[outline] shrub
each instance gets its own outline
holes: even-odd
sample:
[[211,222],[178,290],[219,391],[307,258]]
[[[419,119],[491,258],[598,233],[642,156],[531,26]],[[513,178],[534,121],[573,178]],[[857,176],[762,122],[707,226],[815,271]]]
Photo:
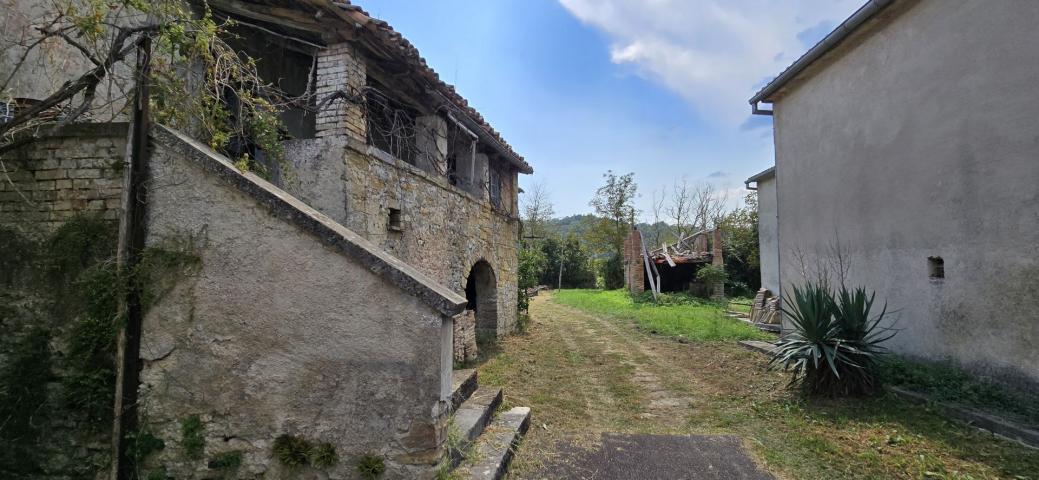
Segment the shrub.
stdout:
[[705,284],[706,285],[712,285],[725,282],[728,278],[728,275],[722,266],[720,267],[712,265],[703,265],[696,273],[696,279]]
[[625,284],[623,263],[621,254],[615,252],[606,260],[602,267],[602,274],[604,285],[607,290],[611,290],[623,288]]
[[872,313],[875,294],[867,294],[863,287],[851,291],[842,287],[837,296],[825,284],[810,282],[802,287],[793,287],[793,294],[784,296],[781,311],[789,317],[794,326],[794,331],[778,341],[770,366],[782,365],[783,369],[794,371],[790,386],[800,386],[807,394],[837,396],[873,394],[879,387],[877,360],[887,351],[880,344],[894,336],[894,330],[878,326],[886,314],[886,304],[879,314]]

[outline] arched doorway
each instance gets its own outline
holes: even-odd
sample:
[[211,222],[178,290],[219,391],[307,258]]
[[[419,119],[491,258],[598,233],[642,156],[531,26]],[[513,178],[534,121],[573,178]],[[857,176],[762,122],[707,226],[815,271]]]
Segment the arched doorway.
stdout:
[[497,298],[496,279],[493,269],[487,261],[479,260],[472,268],[467,278],[465,291],[467,302],[467,309],[475,310],[477,343],[483,343],[496,340],[498,336]]

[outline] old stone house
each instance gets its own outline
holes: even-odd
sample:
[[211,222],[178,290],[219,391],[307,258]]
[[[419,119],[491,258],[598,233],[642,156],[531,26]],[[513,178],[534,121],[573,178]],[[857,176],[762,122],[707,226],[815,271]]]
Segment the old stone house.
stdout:
[[[462,439],[452,449],[474,443],[491,421],[502,424],[478,447],[487,473],[503,467],[530,413],[521,406],[494,416],[502,398],[501,388],[478,387],[474,371],[453,369],[472,355],[477,337],[491,341],[514,330],[517,313],[518,174],[533,170],[471,106],[428,67],[415,48],[388,25],[346,1],[209,1],[216,15],[236,19],[237,47],[256,58],[261,75],[287,93],[315,92],[312,103],[291,108],[281,117],[292,139],[285,141],[283,162],[269,161],[270,180],[236,169],[232,161],[185,134],[158,124],[150,126],[140,192],[126,192],[127,123],[75,124],[22,149],[4,165],[10,180],[0,190],[0,226],[16,231],[59,232],[70,218],[91,218],[143,232],[144,259],[168,266],[172,250],[186,258],[183,270],[148,287],[136,337],[119,356],[115,453],[110,455],[105,435],[55,418],[56,433],[34,432],[41,451],[62,452],[60,462],[42,453],[24,478],[100,478],[108,474],[154,478],[216,478],[232,467],[237,478],[279,478],[290,475],[356,479],[364,462],[385,465],[384,478],[430,478],[459,460],[448,450],[448,436]],[[134,224],[119,213],[138,200],[144,211]],[[155,439],[161,447],[141,453],[142,438]],[[47,350],[67,354],[56,335]],[[62,372],[45,377],[60,392]],[[33,97],[33,81],[14,96]],[[27,314],[15,330],[14,339],[30,324]],[[69,330],[54,321],[54,335]],[[57,399],[44,402],[61,412]]]
[[[1039,175],[1037,123],[1027,107],[1039,102],[1037,53],[1039,49],[1039,3],[1023,1],[979,2],[932,0],[871,0],[750,100],[755,113],[774,115],[775,173],[750,179],[759,186],[761,211],[776,211],[776,237],[762,237],[763,282],[785,289],[821,272],[839,282],[838,257],[843,259],[845,283],[877,290],[878,299],[889,304],[897,334],[889,345],[900,354],[955,362],[977,374],[1033,389],[1039,382],[1039,320],[1032,297],[1039,284],[1039,264],[1034,250],[1039,241],[1039,195],[1035,185]],[[778,270],[767,270],[766,257],[778,260]]]

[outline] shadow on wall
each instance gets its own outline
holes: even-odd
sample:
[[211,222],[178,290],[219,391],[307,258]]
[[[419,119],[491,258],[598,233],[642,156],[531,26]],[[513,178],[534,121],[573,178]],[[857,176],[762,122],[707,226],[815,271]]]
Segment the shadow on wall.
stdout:
[[473,266],[467,278],[465,293],[467,301],[467,310],[475,310],[477,342],[482,344],[490,341],[494,341],[499,337],[498,326],[496,277],[491,265],[486,260],[479,260]]

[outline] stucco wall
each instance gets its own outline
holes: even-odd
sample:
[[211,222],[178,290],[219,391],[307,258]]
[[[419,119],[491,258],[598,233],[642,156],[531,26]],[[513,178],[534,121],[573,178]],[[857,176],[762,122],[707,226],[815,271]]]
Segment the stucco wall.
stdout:
[[777,196],[775,176],[757,182],[758,208],[758,232],[761,285],[776,295],[780,295],[779,257]]
[[[515,218],[517,193],[515,172],[504,179],[503,194],[506,211],[494,209],[484,193],[481,198],[450,184],[446,177],[423,170],[371,148],[353,137],[330,137],[321,139],[297,140],[286,144],[286,158],[294,170],[286,176],[286,189],[324,213],[432,278],[439,283],[463,295],[470,270],[480,259],[488,262],[493,269],[497,285],[498,335],[509,333],[514,327],[516,319],[518,222]],[[389,208],[400,209],[402,217],[402,230],[388,230]]]
[[[239,476],[280,478],[285,469],[271,456],[272,441],[283,433],[318,442],[332,442],[341,458],[338,465],[326,470],[332,478],[357,478],[356,459],[365,452],[381,456],[388,461],[387,478],[425,478],[431,476],[443,438],[444,372],[450,372],[450,318],[388,281],[373,268],[365,267],[292,223],[299,213],[276,210],[235,188],[169,147],[168,137],[157,137],[148,192],[148,246],[157,245],[169,238],[191,236],[202,260],[199,272],[182,281],[147,312],[142,329],[141,419],[167,446],[147,462],[152,466],[164,465],[175,478],[211,478],[217,474],[206,465],[219,454],[238,450],[244,456]],[[205,425],[205,452],[202,459],[188,459],[181,443],[183,420],[198,414]]]
[[[785,285],[802,278],[796,251],[804,253],[807,266],[816,266],[837,239],[851,264],[849,283],[876,289],[880,300],[888,302],[901,331],[890,343],[899,353],[953,359],[981,374],[1039,382],[1039,320],[1033,296],[1039,289],[1039,190],[1035,186],[1039,173],[1037,122],[1031,105],[1038,104],[1039,2],[955,2],[924,0],[850,50],[845,49],[823,69],[776,101],[775,116],[782,274]],[[932,255],[944,258],[946,279],[934,281],[928,277],[928,258]]]

